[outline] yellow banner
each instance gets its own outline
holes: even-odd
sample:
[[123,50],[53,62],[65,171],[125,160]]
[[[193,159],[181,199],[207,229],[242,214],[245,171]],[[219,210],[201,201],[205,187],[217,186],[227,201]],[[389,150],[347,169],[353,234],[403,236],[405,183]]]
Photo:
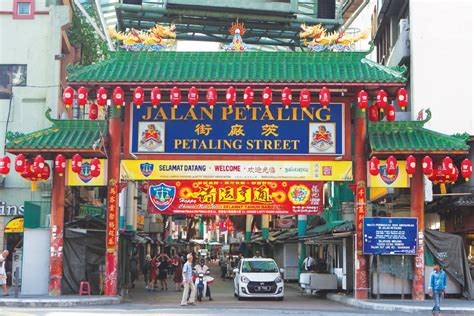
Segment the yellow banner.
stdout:
[[346,161],[229,161],[221,161],[209,160],[205,161],[165,160],[121,160],[121,180],[190,180],[194,179],[207,180],[294,180],[321,181],[352,181],[353,177],[352,172],[352,161]]
[[4,231],[6,233],[22,233],[24,230],[24,219],[22,216],[21,218],[17,218],[13,219],[5,226]]
[[83,159],[82,164],[82,171],[78,174],[73,172],[72,167],[71,160],[67,160],[66,186],[106,186],[107,172],[107,163],[105,159],[100,159],[100,175],[95,178],[90,176],[90,163],[91,159]]
[[368,176],[369,182],[368,180],[369,187],[388,188],[409,188],[409,178],[406,172],[406,161],[397,161],[397,173],[394,175],[388,175],[386,171],[386,160],[381,160],[379,165],[380,171],[378,175],[372,176],[368,171]]

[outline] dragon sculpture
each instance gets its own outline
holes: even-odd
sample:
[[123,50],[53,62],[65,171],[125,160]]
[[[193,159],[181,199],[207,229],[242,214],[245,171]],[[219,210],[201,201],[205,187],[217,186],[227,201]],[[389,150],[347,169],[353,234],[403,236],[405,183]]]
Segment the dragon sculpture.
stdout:
[[129,32],[118,32],[113,29],[109,29],[109,34],[111,38],[122,42],[121,47],[129,51],[159,51],[173,44],[177,34],[175,32],[176,28],[174,24],[172,24],[168,27],[157,24],[154,27],[146,31],[139,31],[132,28]]
[[[367,38],[369,31],[368,29],[353,35],[342,32],[327,32],[327,30],[319,24],[312,26],[307,26],[303,23],[301,26],[300,38],[304,39],[304,44],[311,50],[316,52],[329,51],[350,51],[354,50],[354,43],[362,39]],[[308,38],[313,39],[308,42]]]

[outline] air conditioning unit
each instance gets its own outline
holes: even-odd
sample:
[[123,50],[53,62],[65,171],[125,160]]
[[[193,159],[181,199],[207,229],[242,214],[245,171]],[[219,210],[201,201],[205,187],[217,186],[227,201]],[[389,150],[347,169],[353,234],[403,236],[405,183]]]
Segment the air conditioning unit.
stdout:
[[410,56],[410,45],[409,30],[409,26],[408,19],[401,19],[398,26],[399,30],[399,36],[394,46],[393,47],[387,62],[387,66],[391,67],[398,66],[403,62],[403,59]]

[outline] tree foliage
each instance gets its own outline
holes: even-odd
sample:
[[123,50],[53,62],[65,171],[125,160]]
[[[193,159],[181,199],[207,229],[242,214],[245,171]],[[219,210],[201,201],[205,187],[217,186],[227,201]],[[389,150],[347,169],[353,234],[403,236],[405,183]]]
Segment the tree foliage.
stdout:
[[[84,65],[88,65],[104,59],[108,56],[108,50],[106,41],[101,39],[96,33],[94,28],[89,23],[79,10],[76,10],[73,16],[71,28],[67,31],[69,39],[72,45],[77,48],[81,47],[81,57],[80,64]],[[98,19],[93,9],[85,9],[91,17],[98,23]]]

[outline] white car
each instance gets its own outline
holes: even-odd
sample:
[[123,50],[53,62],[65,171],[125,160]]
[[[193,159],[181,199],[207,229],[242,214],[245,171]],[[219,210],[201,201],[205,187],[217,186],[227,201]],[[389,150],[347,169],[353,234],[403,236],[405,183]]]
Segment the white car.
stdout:
[[273,259],[261,258],[244,258],[239,263],[238,267],[232,271],[235,273],[234,282],[234,295],[240,300],[243,298],[274,298],[281,301],[284,299],[284,282],[282,277],[279,273],[284,274],[284,269],[279,269],[276,263]]

